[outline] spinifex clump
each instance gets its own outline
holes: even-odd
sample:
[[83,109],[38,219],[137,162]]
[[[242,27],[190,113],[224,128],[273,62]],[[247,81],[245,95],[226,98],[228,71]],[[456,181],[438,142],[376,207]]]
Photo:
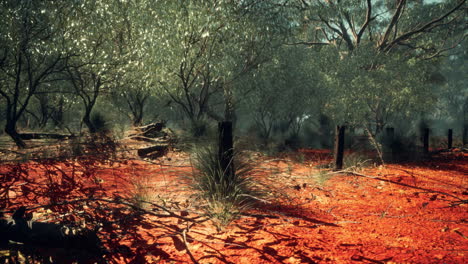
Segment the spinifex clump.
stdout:
[[240,160],[238,154],[234,154],[234,159],[230,161],[236,165],[233,171],[223,169],[218,153],[211,147],[202,147],[194,149],[194,164],[195,170],[192,176],[192,188],[196,190],[201,198],[206,202],[205,209],[210,216],[218,220],[221,226],[226,225],[240,213],[249,208],[262,196],[262,192],[252,176],[252,168]]

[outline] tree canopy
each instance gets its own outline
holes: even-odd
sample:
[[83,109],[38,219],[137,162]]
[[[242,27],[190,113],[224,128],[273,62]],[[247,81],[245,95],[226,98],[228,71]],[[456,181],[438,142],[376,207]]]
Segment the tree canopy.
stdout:
[[[3,18],[0,24],[0,99],[4,129],[20,148],[25,146],[18,131],[30,125],[45,128],[52,120],[56,127],[63,127],[65,111],[79,112],[79,120],[92,133],[97,132],[91,115],[105,109],[115,108],[130,118],[133,125],[143,124],[147,115],[170,119],[185,119],[195,129],[204,121],[237,120],[238,111],[251,112],[250,118],[266,132],[275,123],[285,123],[292,133],[299,130],[304,119],[318,120],[324,114],[336,123],[364,126],[378,133],[394,120],[436,113],[451,116],[466,116],[466,95],[457,89],[463,89],[463,64],[466,41],[466,0],[430,1],[342,0],[290,0],[272,1],[250,0],[241,1],[221,0],[182,1],[164,0],[153,1],[145,0],[63,1],[1,1],[0,11]],[[435,110],[433,106],[454,103],[459,106]],[[35,122],[26,122],[31,117]]]

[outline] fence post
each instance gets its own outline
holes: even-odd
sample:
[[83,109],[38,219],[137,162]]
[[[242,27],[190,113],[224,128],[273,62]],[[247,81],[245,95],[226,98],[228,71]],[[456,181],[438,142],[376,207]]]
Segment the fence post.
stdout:
[[394,159],[395,151],[394,132],[394,128],[392,127],[387,127],[386,130],[386,143],[385,141],[386,146],[389,150],[390,154],[390,160],[393,161]]
[[234,177],[234,164],[233,159],[234,155],[233,144],[233,139],[232,122],[228,121],[218,122],[218,131],[219,135],[218,144],[218,156],[221,168],[224,172],[226,176],[230,177]]
[[451,149],[452,148],[453,138],[453,131],[452,129],[448,129],[448,149]]
[[464,147],[467,143],[468,145],[468,123],[466,123],[463,125],[462,138],[462,143]]
[[430,132],[429,128],[424,128],[423,131],[423,150],[424,154],[428,154],[429,152],[429,136]]
[[341,170],[343,167],[344,150],[344,146],[345,126],[337,126],[336,129],[334,147],[334,162],[335,164],[334,169],[337,170]]

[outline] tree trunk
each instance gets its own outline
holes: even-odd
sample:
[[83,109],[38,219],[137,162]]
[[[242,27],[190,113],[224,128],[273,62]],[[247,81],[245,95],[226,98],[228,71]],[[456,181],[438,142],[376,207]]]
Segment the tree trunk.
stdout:
[[343,168],[344,150],[344,146],[345,126],[337,126],[336,128],[334,154],[335,165],[334,168],[336,170],[340,170]]
[[143,120],[145,103],[148,97],[149,96],[143,96],[138,94],[134,96],[136,97],[129,96],[126,100],[128,106],[130,110],[131,114],[132,123],[134,127],[138,127],[142,125]]
[[464,124],[463,129],[463,134],[462,138],[463,144],[464,146],[468,144],[468,124]]
[[385,141],[385,147],[386,147],[389,158],[389,160],[394,161],[395,157],[395,137],[394,128],[392,127],[388,127],[386,128]]
[[138,114],[134,114],[132,119],[132,123],[134,127],[139,127],[142,125],[143,115],[142,109]]
[[91,116],[91,112],[90,110],[86,110],[83,118],[83,122],[87,127],[90,133],[93,134],[97,132],[97,131],[94,125],[91,121],[90,114]]
[[451,149],[452,148],[453,138],[453,131],[452,129],[448,129],[448,149]]
[[190,119],[191,133],[196,138],[205,136],[207,133],[207,125],[204,119],[202,118],[198,119],[194,117]]
[[61,128],[63,127],[63,123],[64,105],[64,101],[63,97],[61,97],[58,103],[58,107],[52,112],[52,116],[51,117],[55,126]]
[[37,95],[39,96],[36,96],[39,102],[39,106],[41,117],[40,115],[39,125],[38,123],[40,129],[46,127],[48,121],[50,116],[48,102],[49,101],[47,97],[43,95],[41,96]]
[[377,120],[376,124],[375,135],[376,136],[380,134],[382,132],[385,125],[383,121],[381,120]]
[[219,144],[218,155],[221,168],[228,179],[232,179],[235,174],[234,164],[233,159],[234,159],[233,140],[232,126],[232,122],[228,121],[218,123],[219,140]]
[[428,154],[429,152],[429,136],[430,132],[429,128],[424,128],[423,131],[423,150],[424,154]]
[[323,114],[320,114],[318,122],[319,122],[319,142],[321,147],[329,149],[332,145],[332,139],[331,141],[332,134],[332,130],[329,118]]
[[467,98],[464,103],[463,108],[462,129],[462,142],[464,148],[468,143],[468,98]]
[[26,145],[23,140],[22,140],[20,135],[17,131],[16,126],[16,121],[18,120],[14,120],[8,119],[6,124],[5,126],[5,130],[4,130],[13,140],[17,146],[18,148],[22,149],[26,147]]

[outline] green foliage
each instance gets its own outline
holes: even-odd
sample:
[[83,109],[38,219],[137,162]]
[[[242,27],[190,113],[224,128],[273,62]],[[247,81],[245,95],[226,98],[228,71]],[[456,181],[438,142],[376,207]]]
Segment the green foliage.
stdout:
[[[0,3],[0,66],[0,97],[2,118],[14,131],[19,120],[33,119],[27,124],[44,129],[67,128],[80,121],[75,117],[64,119],[80,105],[85,123],[96,105],[109,103],[103,94],[111,94],[118,112],[131,116],[134,125],[139,125],[150,110],[157,116],[166,110],[168,116],[192,121],[233,119],[242,110],[252,116],[265,145],[278,134],[297,136],[306,122],[318,119],[319,115],[326,114],[335,123],[367,126],[376,133],[387,124],[419,115],[423,112],[442,120],[448,116],[450,124],[468,123],[465,77],[466,44],[463,1],[454,0],[440,1],[279,1],[263,1],[253,0],[237,1],[215,0],[185,1],[180,0],[138,1],[105,0],[101,1],[8,1]],[[204,127],[194,124],[194,135],[203,134]],[[278,133],[274,127],[282,127]]]
[[313,58],[308,56],[306,49],[302,47],[286,47],[278,50],[276,54],[269,63],[266,63],[253,74],[244,80],[243,85],[248,88],[251,92],[244,102],[258,129],[259,137],[263,139],[265,143],[269,141],[273,135],[275,128],[286,137],[292,138],[297,137],[304,123],[308,119],[308,115],[317,111],[320,105],[318,97],[313,95],[319,91],[315,85],[314,75],[309,71],[308,62]]
[[246,210],[252,206],[263,196],[260,188],[252,176],[252,167],[242,162],[238,154],[233,162],[235,166],[235,173],[231,174],[223,170],[220,164],[217,152],[213,148],[207,147],[200,147],[193,150],[195,171],[192,176],[192,188],[197,191],[200,196],[207,204],[205,209],[210,216],[218,220],[222,226],[227,224],[240,214],[242,211]]
[[329,59],[328,65],[322,73],[323,86],[330,92],[325,109],[326,114],[332,117],[336,122],[341,123],[347,122],[352,124],[369,126],[380,129],[388,122],[393,119],[409,118],[415,112],[427,111],[436,99],[430,88],[426,83],[429,70],[427,62],[413,62],[398,54],[391,55],[375,53],[367,47],[357,49],[344,60],[337,56]]
[[[313,69],[320,73],[320,86],[326,91],[324,112],[337,122],[367,126],[374,129],[373,133],[378,133],[385,124],[397,119],[409,118],[415,113],[430,112],[437,98],[430,80],[438,66],[440,54],[457,46],[463,38],[463,1],[422,1],[414,2],[404,1],[395,2],[389,1],[308,1],[303,2],[306,14],[303,18],[303,25],[296,37],[303,43],[311,46],[310,52],[314,53]],[[376,15],[388,12],[389,15]]]
[[438,100],[435,110],[434,117],[435,120],[439,120],[446,123],[448,127],[446,128],[453,128],[457,130],[463,130],[463,124],[468,124],[468,67],[466,62],[468,58],[466,50],[467,38],[450,51],[448,57],[442,61],[439,71],[434,73],[434,76],[430,80],[435,88]]
[[235,104],[241,100],[245,91],[241,91],[242,86],[236,86],[237,81],[246,74],[254,70],[261,63],[268,60],[273,47],[280,44],[278,41],[291,26],[284,13],[278,12],[273,17],[271,12],[282,8],[272,3],[243,1],[243,2],[213,0],[193,1],[156,1],[143,1],[139,3],[138,11],[130,15],[137,28],[133,30],[140,53],[145,55],[137,62],[153,73],[146,77],[147,82],[153,84],[152,90],[168,96],[173,103],[189,120],[199,120],[208,116],[219,120],[223,115],[222,107],[231,108],[225,113],[232,112]]

